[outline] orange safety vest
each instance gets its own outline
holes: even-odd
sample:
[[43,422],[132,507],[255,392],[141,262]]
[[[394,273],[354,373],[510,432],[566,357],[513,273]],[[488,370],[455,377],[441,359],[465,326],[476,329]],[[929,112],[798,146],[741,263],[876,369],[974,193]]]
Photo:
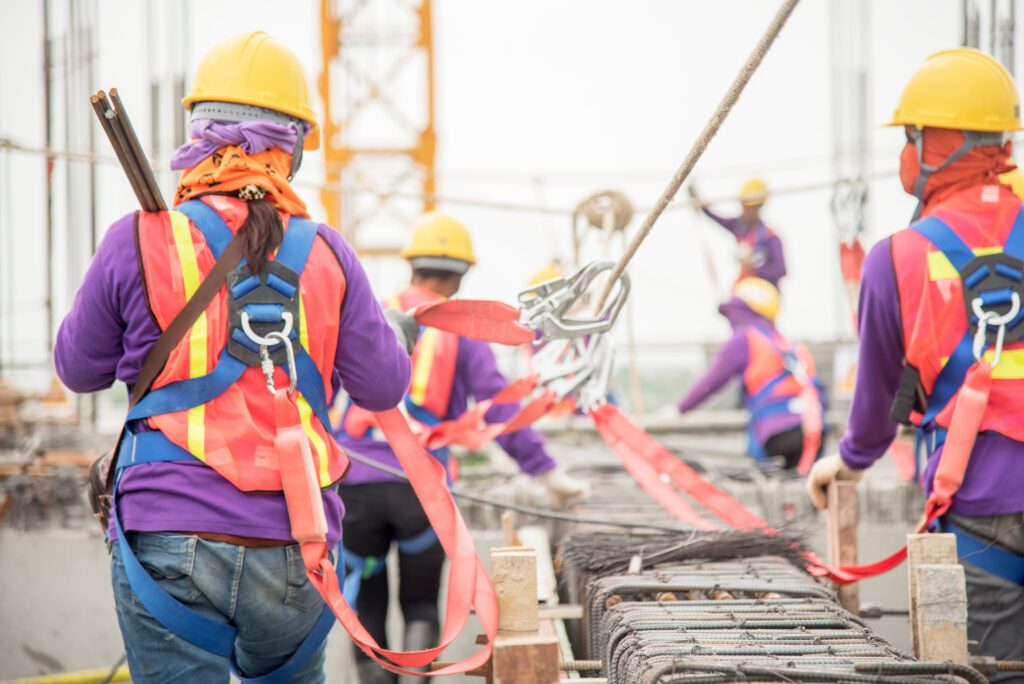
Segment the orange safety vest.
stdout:
[[[404,400],[404,405],[414,431],[423,432],[425,426],[433,426],[443,421],[447,415],[454,382],[459,343],[459,335],[431,327],[423,327],[411,356],[411,377],[409,389]],[[385,306],[403,311],[408,311],[424,303],[443,300],[442,296],[420,287],[410,286],[401,292],[386,299]],[[364,438],[376,424],[373,413],[352,404],[347,409],[344,419],[345,434],[357,439]]]
[[[906,229],[891,237],[892,255],[900,305],[906,364],[918,372],[924,395],[934,400],[910,414],[910,422],[924,427],[949,429],[963,377],[939,380],[940,376],[961,345],[971,346],[965,336],[968,330],[967,307],[961,274],[947,256],[918,229]],[[925,221],[943,223],[968,250],[967,259],[1002,254],[1022,203],[1006,186],[990,185],[971,188],[955,195],[941,204]],[[999,364],[992,369],[990,393],[978,432],[993,431],[1018,441],[1024,441],[1024,415],[1018,410],[1024,397],[1024,343],[1017,341],[1004,344]],[[970,200],[973,193],[988,194],[989,201],[978,202]],[[994,351],[990,348],[983,357],[991,363]],[[974,360],[969,349],[964,355],[971,364]],[[954,368],[951,364],[945,375],[951,375]]]
[[[212,400],[189,409],[149,416],[148,426],[214,469],[242,491],[281,491],[282,485],[277,449],[274,404],[259,366],[248,366],[237,381]],[[203,232],[181,211],[138,214],[137,234],[145,293],[151,310],[160,328],[165,330],[215,264],[214,251]],[[333,393],[331,381],[346,283],[345,276],[331,247],[317,234],[299,278],[299,316],[297,341],[319,371],[323,395],[329,401]],[[228,295],[225,287],[171,353],[164,369],[153,384],[153,393],[173,383],[203,377],[212,372],[229,343]],[[345,455],[300,389],[297,400],[303,430],[315,458],[320,487],[327,487],[342,478],[349,463]],[[224,196],[206,195],[196,209],[212,208],[233,231],[240,227],[247,216],[245,202]],[[288,384],[288,375],[277,367],[275,380],[280,387]],[[282,213],[286,236],[291,217]]]
[[802,473],[807,472],[820,450],[823,426],[822,413],[822,391],[817,384],[814,359],[804,344],[795,345],[772,328],[765,330],[753,325],[747,328],[748,360],[743,376],[748,409],[751,413],[749,450],[756,459],[766,458],[763,447],[754,437],[754,425],[773,415],[788,413],[800,416],[804,439],[804,451],[797,469]]

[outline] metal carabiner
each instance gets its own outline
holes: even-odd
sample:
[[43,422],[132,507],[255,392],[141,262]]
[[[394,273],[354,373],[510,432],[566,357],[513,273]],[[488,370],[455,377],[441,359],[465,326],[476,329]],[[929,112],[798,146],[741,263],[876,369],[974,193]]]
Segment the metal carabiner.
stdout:
[[[267,338],[272,340],[276,338],[284,345],[286,353],[288,367],[287,368],[290,382],[288,392],[290,394],[296,390],[297,384],[297,373],[294,348],[292,340],[283,333],[278,331],[274,331],[267,334]],[[261,347],[261,358],[264,352],[267,347]],[[269,350],[266,357],[269,358]],[[270,377],[272,380],[272,372]]]
[[600,311],[591,318],[570,317],[573,311],[600,273],[614,269],[615,263],[609,260],[590,263],[568,278],[557,278],[519,292],[518,298],[522,308],[521,323],[542,332],[543,341],[581,337],[606,332],[612,328],[627,299],[631,287],[628,274],[623,274],[618,281],[618,287]]
[[973,340],[972,351],[976,360],[980,361],[986,351],[988,327],[997,327],[996,338],[991,365],[994,369],[1000,362],[1005,339],[1006,326],[1018,316],[1021,310],[1021,302],[1019,294],[1014,291],[1011,295],[1011,307],[1007,312],[1000,314],[994,311],[983,310],[984,304],[979,296],[972,301],[972,311],[978,319],[978,327]]

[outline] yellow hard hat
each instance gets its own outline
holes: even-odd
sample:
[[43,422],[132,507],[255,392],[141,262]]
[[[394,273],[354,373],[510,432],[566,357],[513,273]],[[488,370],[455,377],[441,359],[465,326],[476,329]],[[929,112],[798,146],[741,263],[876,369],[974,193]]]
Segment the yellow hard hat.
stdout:
[[465,225],[448,215],[438,211],[431,211],[421,216],[414,226],[410,240],[400,255],[409,261],[414,268],[443,270],[458,273],[465,273],[476,261],[470,235]]
[[197,102],[221,102],[255,106],[285,114],[309,123],[312,127],[304,139],[303,148],[307,150],[318,149],[320,142],[319,124],[312,104],[311,93],[300,63],[296,55],[281,43],[264,32],[256,31],[229,39],[213,47],[201,61],[195,75],[191,91],[181,102],[190,111]]
[[766,183],[760,178],[755,177],[748,180],[740,187],[739,198],[740,202],[745,206],[758,206],[763,205],[767,198],[768,192]]
[[780,307],[780,297],[778,289],[769,281],[754,277],[749,277],[738,280],[733,289],[733,295],[745,303],[754,312],[773,322],[776,320]]
[[1020,131],[1019,98],[1013,77],[999,61],[981,51],[970,48],[956,48],[932,54],[913,75],[905,87],[891,121],[886,125],[897,126],[931,127],[984,132]]
[[564,276],[564,271],[559,260],[553,260],[532,275],[528,283],[528,288],[550,280]]

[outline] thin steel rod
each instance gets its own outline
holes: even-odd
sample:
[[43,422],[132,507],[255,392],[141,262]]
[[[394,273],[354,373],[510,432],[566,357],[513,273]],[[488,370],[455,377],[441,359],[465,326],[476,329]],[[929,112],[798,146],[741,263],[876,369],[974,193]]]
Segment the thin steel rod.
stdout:
[[153,196],[158,211],[166,211],[166,205],[161,194],[151,166],[139,141],[134,128],[120,98],[116,88],[111,88],[109,95],[117,119],[120,123],[129,144],[129,151],[135,158],[137,165],[141,172],[149,193]]

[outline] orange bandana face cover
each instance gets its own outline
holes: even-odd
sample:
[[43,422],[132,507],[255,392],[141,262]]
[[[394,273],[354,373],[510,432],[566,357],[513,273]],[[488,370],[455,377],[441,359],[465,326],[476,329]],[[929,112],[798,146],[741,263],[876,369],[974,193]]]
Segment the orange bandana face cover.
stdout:
[[[1009,158],[1012,151],[1012,143],[1008,142],[1001,145],[981,145],[973,148],[946,167],[932,173],[925,183],[921,199],[925,207],[958,191],[975,185],[999,183],[998,176],[1015,168]],[[926,166],[937,167],[957,151],[964,141],[964,135],[961,131],[928,127],[922,132],[923,162]],[[913,194],[921,172],[917,149],[914,141],[908,140],[900,155],[900,177],[903,188],[909,194]]]
[[291,157],[287,152],[275,147],[251,155],[244,152],[240,146],[225,146],[194,166],[183,171],[175,195],[174,205],[177,205],[201,195],[211,193],[233,193],[249,185],[255,185],[265,190],[271,198],[272,203],[286,213],[303,217],[309,216],[306,206],[294,191],[287,179],[290,171]]

